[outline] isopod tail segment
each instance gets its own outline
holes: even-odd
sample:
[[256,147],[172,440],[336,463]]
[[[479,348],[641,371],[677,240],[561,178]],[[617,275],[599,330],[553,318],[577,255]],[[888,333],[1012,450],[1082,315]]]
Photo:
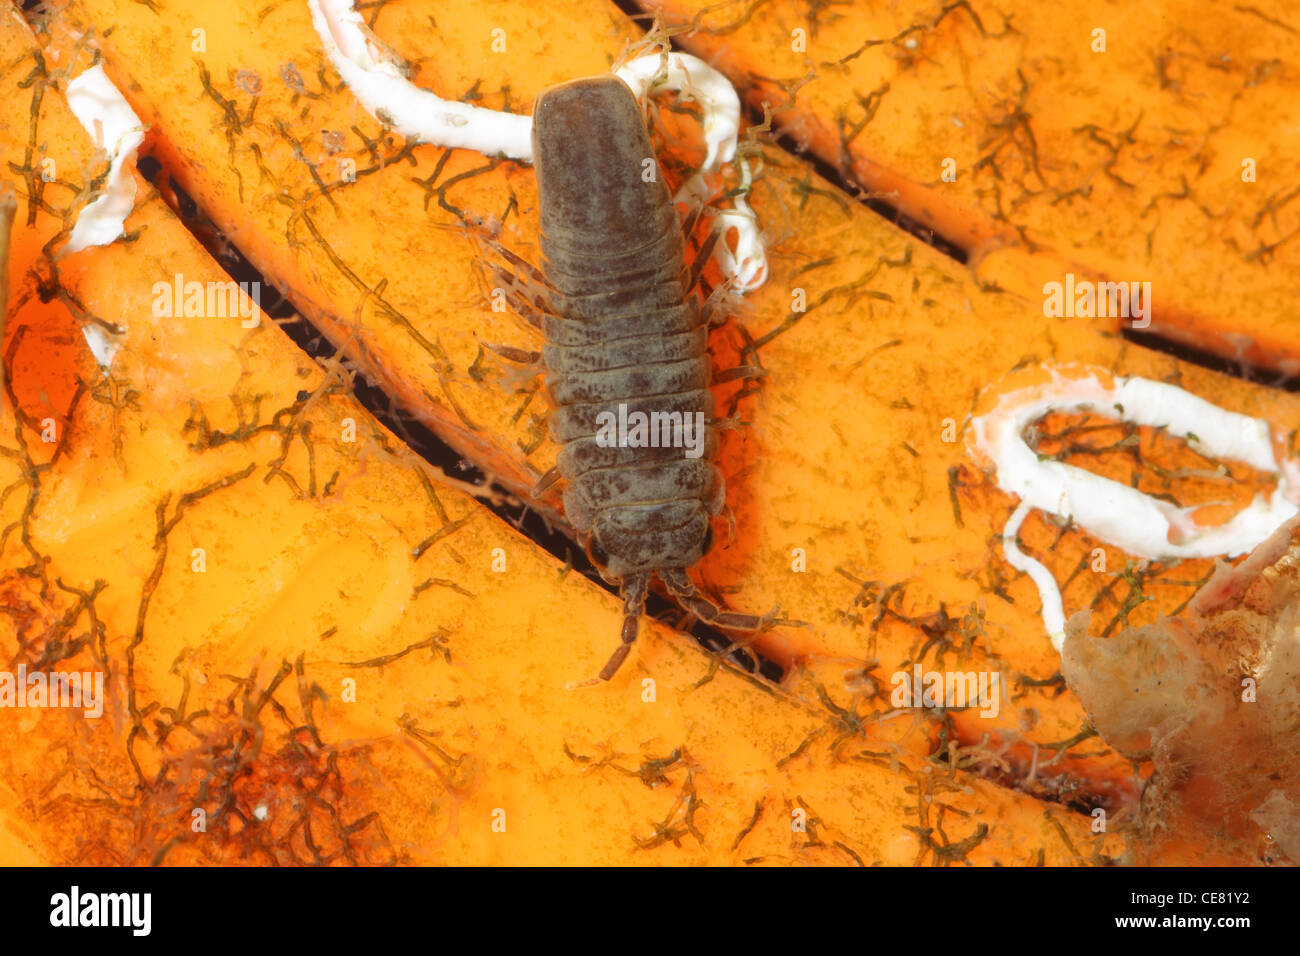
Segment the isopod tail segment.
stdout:
[[[763,632],[779,624],[800,625],[804,622],[780,620],[778,607],[763,616],[726,611],[701,594],[684,570],[678,567],[657,572],[670,594],[674,596],[691,615],[707,625],[728,630]],[[652,573],[647,572],[628,576],[622,581],[621,588],[624,604],[624,617],[621,633],[621,642],[599,673],[597,678],[569,685],[571,689],[596,685],[611,680],[622,666],[638,636],[639,624],[649,592]],[[726,651],[734,650],[744,644],[732,644]]]

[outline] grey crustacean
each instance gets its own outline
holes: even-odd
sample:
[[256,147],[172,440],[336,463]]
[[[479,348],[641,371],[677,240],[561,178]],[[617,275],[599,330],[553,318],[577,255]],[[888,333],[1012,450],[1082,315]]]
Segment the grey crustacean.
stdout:
[[[723,628],[760,631],[772,619],[724,611],[699,593],[685,571],[699,561],[711,544],[711,518],[724,507],[724,481],[715,463],[718,445],[710,386],[710,360],[706,351],[708,322],[685,268],[683,230],[659,169],[645,176],[655,158],[640,108],[628,85],[611,75],[569,82],[543,91],[535,103],[533,138],[539,193],[545,295],[536,316],[548,342],[541,355],[553,408],[549,423],[552,437],[563,445],[555,471],[566,480],[563,508],[605,581],[619,585],[626,606],[621,643],[598,676],[610,680],[631,650],[653,574],[697,618]],[[681,447],[640,447],[601,440],[598,425],[621,411],[630,417],[636,412],[704,424],[694,458]]]

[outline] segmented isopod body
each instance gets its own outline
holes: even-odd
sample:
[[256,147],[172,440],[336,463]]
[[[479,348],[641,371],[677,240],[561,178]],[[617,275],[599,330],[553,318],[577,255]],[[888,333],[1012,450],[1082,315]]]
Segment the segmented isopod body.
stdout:
[[[547,388],[553,403],[549,431],[562,446],[556,467],[565,481],[564,510],[605,580],[620,585],[626,603],[622,642],[599,676],[607,680],[618,669],[632,644],[652,576],[657,574],[684,606],[702,620],[730,628],[757,629],[765,623],[757,617],[723,612],[696,591],[686,572],[709,549],[711,517],[724,507],[724,481],[717,467],[706,323],[698,298],[689,292],[681,224],[657,166],[641,111],[629,87],[613,75],[569,82],[541,93],[535,105],[533,138],[541,211],[543,272],[551,288],[541,322],[547,341],[543,354]],[[634,421],[638,411],[655,424],[638,439],[618,430],[619,441],[610,441],[602,423]],[[704,424],[691,447],[656,440],[678,425]]]

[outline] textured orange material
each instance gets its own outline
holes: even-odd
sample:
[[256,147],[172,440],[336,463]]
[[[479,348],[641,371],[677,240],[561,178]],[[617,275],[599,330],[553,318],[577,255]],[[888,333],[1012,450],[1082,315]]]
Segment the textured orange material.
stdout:
[[[1152,765],[1136,766],[1096,735],[1044,632],[1036,589],[1004,562],[999,536],[1015,504],[968,451],[965,427],[1011,383],[1053,367],[1089,366],[1176,383],[1225,407],[1282,423],[1300,419],[1300,400],[1133,346],[1105,318],[1044,318],[1040,303],[992,285],[862,206],[770,142],[757,147],[751,202],[767,235],[772,277],[710,341],[717,368],[759,363],[763,379],[718,388],[719,401],[743,426],[726,433],[722,461],[735,527],[722,521],[696,580],[732,608],[807,621],[761,634],[753,646],[787,670],[781,685],[721,666],[680,630],[653,624],[610,685],[570,690],[603,664],[618,638],[619,604],[417,459],[355,402],[340,365],[313,363],[268,320],[249,330],[231,318],[156,316],[154,284],[225,278],[143,181],[125,240],[51,262],[42,252],[104,164],[62,102],[60,71],[86,65],[93,51],[150,129],[146,147],[227,238],[366,374],[465,457],[522,495],[554,461],[542,391],[485,346],[538,347],[537,334],[493,307],[492,284],[460,215],[497,219],[505,247],[536,261],[536,189],[529,166],[403,142],[365,112],[326,61],[305,6],[231,2],[217,18],[199,1],[157,8],[76,0],[47,25],[44,61],[21,25],[4,25],[5,59],[52,76],[40,103],[12,69],[0,132],[11,155],[49,141],[70,178],[26,224],[33,178],[12,180],[21,200],[11,262],[13,383],[28,454],[3,457],[3,586],[16,613],[0,617],[5,651],[108,672],[107,721],[58,712],[0,711],[34,743],[3,753],[0,834],[25,833],[0,850],[49,862],[782,863],[1099,863],[1136,856],[1135,802]],[[379,6],[371,28],[415,65],[413,81],[442,95],[520,111],[549,83],[607,70],[640,31],[612,7],[563,1],[546,5]],[[1070,528],[1033,516],[1020,538],[1063,582],[1068,611],[1091,606],[1098,631],[1148,623],[1188,602],[1213,562],[1148,568]],[[1062,415],[1042,422],[1041,450],[1158,492],[1213,504],[1222,496],[1183,442]],[[900,708],[893,691],[916,671],[998,674],[997,708]],[[79,329],[97,318],[127,329],[117,359],[101,374]],[[1241,468],[1232,473],[1234,503],[1268,480]],[[36,335],[62,348],[24,359]],[[43,416],[60,423],[53,444],[39,441]],[[492,53],[491,30],[504,29],[509,56]],[[736,28],[737,44],[761,28],[757,18]],[[563,525],[556,498],[533,502]]]

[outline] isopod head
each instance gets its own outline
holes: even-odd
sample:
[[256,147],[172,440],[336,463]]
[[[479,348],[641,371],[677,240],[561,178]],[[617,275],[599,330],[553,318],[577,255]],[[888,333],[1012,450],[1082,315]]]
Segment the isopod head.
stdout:
[[550,88],[539,95],[534,108],[534,156],[541,199],[540,224],[545,239],[572,254],[597,257],[611,249],[636,249],[663,235],[676,220],[674,208],[658,168],[640,108],[630,88],[615,75],[579,79]]

